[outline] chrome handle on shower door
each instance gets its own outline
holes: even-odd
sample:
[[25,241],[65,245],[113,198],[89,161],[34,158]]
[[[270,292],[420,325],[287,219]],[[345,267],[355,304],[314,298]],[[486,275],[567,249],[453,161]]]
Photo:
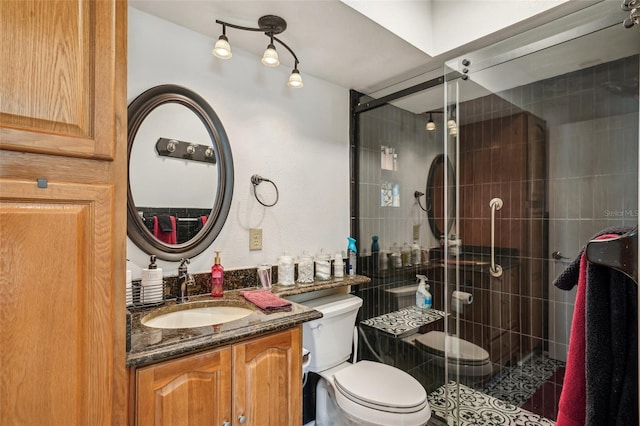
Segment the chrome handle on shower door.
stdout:
[[500,210],[503,206],[503,201],[499,198],[494,198],[490,201],[491,215],[491,264],[489,270],[491,276],[495,277],[499,277],[502,275],[503,271],[500,265],[495,263],[495,214],[496,210]]

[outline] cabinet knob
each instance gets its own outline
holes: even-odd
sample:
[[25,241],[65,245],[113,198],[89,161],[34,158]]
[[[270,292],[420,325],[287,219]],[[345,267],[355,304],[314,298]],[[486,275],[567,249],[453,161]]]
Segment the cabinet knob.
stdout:
[[246,423],[246,419],[247,420],[245,416],[244,415],[240,415],[238,418],[239,423],[242,424]]
[[231,426],[231,422],[227,420],[225,420],[222,424],[222,426]]

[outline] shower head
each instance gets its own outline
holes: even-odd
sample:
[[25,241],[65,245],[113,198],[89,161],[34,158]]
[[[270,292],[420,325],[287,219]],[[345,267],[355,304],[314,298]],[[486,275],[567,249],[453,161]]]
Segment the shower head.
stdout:
[[422,195],[423,197],[424,193],[416,190],[414,193],[414,197],[417,199],[419,199]]

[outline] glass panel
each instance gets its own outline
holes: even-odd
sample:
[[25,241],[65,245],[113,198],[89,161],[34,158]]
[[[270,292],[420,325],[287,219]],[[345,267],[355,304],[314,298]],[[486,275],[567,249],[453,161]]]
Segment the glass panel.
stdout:
[[[359,292],[364,301],[360,321],[362,357],[397,366],[415,376],[426,389],[434,415],[452,425],[515,423],[514,416],[526,415],[531,424],[545,424],[556,419],[576,293],[557,289],[553,283],[594,234],[610,226],[638,226],[638,87],[640,44],[632,42],[632,30],[624,30],[616,17],[611,26],[606,4],[599,4],[557,21],[463,57],[471,62],[464,66],[460,57],[445,66],[442,90],[429,89],[421,109],[418,93],[358,114],[359,213],[357,231],[365,249],[376,235],[379,249],[363,252],[363,273],[372,277],[372,284]],[[406,312],[415,305],[416,274],[428,275],[433,302],[432,311]],[[403,265],[402,248],[415,240],[429,252],[429,263]],[[436,130],[425,130],[430,120],[435,123]],[[434,108],[434,95],[443,97]]]

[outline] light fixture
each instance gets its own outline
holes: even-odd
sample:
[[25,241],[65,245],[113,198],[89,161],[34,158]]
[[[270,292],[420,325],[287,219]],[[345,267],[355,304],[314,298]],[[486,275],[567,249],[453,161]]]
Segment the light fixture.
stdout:
[[278,54],[273,43],[273,37],[271,37],[271,41],[268,45],[263,55],[261,62],[266,66],[272,67],[276,67],[280,65]]
[[425,126],[425,130],[431,132],[431,131],[435,131],[437,128],[436,122],[434,122],[433,118],[433,114],[443,114],[443,111],[437,110],[433,111],[429,111],[422,113],[424,114],[428,114],[428,120]]
[[217,41],[212,51],[213,55],[221,59],[227,59],[231,58],[231,48],[226,35],[226,27],[248,31],[260,32],[269,37],[270,41],[263,55],[261,62],[266,66],[273,67],[277,67],[280,63],[274,42],[276,42],[281,45],[290,52],[294,59],[294,67],[288,79],[288,85],[293,88],[299,88],[303,87],[302,78],[298,69],[299,61],[292,49],[286,43],[274,36],[285,31],[287,27],[286,21],[281,17],[273,15],[266,15],[258,18],[258,27],[254,28],[241,26],[218,20],[215,21],[222,26],[222,34]]
[[216,42],[212,51],[213,55],[221,59],[230,59],[232,56],[231,49],[230,45],[226,36],[226,25],[223,25],[223,33]]
[[432,118],[432,112],[430,112],[429,115],[429,119],[426,125],[425,130],[429,131],[433,131],[436,129],[436,125]]

